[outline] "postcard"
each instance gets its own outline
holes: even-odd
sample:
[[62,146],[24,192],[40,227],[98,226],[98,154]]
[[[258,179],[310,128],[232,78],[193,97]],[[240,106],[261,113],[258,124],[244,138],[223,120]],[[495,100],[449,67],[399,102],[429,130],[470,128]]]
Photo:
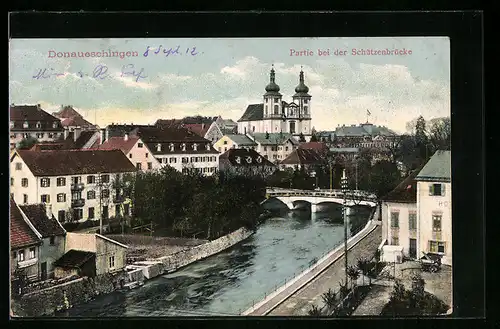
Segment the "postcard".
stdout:
[[9,89],[10,117],[10,308],[12,317],[150,317],[301,316],[322,317],[395,316],[443,316],[452,312],[451,122],[450,117],[450,41],[443,37],[372,37],[368,38],[246,38],[10,39]]

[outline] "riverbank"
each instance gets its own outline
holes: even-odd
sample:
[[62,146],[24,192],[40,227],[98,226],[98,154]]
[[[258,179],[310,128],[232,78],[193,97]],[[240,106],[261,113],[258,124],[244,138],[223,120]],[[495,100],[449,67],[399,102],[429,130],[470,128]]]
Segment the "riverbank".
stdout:
[[[321,298],[324,289],[318,294],[316,289],[308,289],[319,282],[323,289],[323,279],[326,278],[330,287],[334,286],[331,282],[331,271],[334,270],[337,278],[335,284],[341,279],[340,274],[343,273],[342,261],[344,258],[343,245],[339,245],[309,268],[266,297],[266,298],[245,311],[241,315],[306,315],[307,311],[306,306],[309,307],[311,303]],[[378,208],[375,208],[372,212],[368,221],[364,228],[354,235],[348,240],[348,248],[351,253],[357,253],[364,240],[369,240],[371,245],[376,249],[381,238],[381,229],[377,222],[372,221],[378,216]],[[352,257],[348,257],[351,262]],[[305,295],[300,297],[297,295]]]

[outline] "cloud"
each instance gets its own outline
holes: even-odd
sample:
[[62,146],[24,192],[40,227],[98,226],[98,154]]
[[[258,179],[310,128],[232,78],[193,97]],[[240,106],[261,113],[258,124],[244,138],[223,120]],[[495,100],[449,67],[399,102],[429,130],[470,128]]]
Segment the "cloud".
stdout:
[[221,74],[228,77],[232,79],[238,79],[238,80],[246,78],[257,69],[262,68],[263,64],[254,56],[249,56],[237,61],[235,65],[231,66],[227,66],[223,67],[220,71]]

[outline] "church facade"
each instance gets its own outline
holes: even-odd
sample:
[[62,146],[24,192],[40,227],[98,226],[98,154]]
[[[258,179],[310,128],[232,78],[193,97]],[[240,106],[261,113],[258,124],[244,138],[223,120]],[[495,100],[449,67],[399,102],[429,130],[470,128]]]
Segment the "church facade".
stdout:
[[295,89],[295,93],[292,97],[292,102],[288,103],[283,100],[280,92],[280,88],[275,81],[275,72],[273,67],[270,73],[270,83],[265,87],[266,92],[263,96],[263,103],[257,104],[250,104],[243,115],[238,121],[238,134],[268,133],[286,133],[291,134],[298,140],[302,134],[307,142],[311,137],[311,95],[308,94],[309,89],[304,82],[304,73],[301,69],[299,76],[299,83]]

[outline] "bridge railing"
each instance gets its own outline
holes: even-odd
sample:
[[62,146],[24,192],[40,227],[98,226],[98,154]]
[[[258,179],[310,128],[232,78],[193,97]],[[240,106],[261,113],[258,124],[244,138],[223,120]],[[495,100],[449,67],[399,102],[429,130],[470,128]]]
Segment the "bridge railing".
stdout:
[[[265,193],[269,196],[300,196],[321,197],[325,197],[344,198],[344,193],[340,190],[313,190],[315,191],[307,190],[290,189],[276,188],[268,188]],[[365,191],[352,191],[348,193],[347,198],[352,199],[353,197],[368,201],[373,201],[377,200],[376,195]]]

